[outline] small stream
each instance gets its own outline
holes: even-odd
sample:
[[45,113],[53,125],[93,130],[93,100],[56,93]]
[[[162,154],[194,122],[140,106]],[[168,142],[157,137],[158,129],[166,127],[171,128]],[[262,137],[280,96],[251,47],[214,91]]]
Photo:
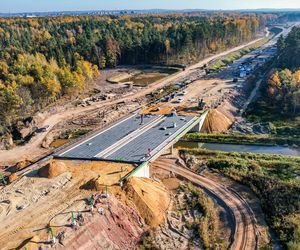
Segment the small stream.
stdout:
[[231,152],[249,153],[260,154],[271,154],[275,155],[294,156],[300,156],[300,149],[298,148],[293,148],[282,146],[273,146],[251,145],[246,145],[230,144],[208,143],[194,142],[180,141],[174,145],[176,146],[175,147],[198,148],[199,148],[218,151]]

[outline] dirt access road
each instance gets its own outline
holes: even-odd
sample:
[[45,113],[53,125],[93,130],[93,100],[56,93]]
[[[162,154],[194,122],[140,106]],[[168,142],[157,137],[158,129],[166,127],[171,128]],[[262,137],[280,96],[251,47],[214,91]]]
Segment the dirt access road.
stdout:
[[[109,106],[115,105],[119,102],[126,102],[131,101],[137,98],[143,97],[148,94],[173,82],[174,81],[187,76],[199,68],[213,60],[223,57],[231,53],[239,50],[243,48],[251,45],[265,38],[261,37],[250,42],[246,44],[242,45],[236,47],[218,54],[209,57],[189,67],[184,71],[175,74],[147,86],[147,88],[142,89],[137,93],[125,95],[121,98],[114,100],[110,100],[98,102],[86,107],[76,107],[68,109],[62,109],[58,112],[54,114],[45,114],[45,118],[40,127],[48,125],[49,127],[48,132],[41,133],[40,133],[35,136],[25,145],[16,147],[10,150],[0,150],[0,166],[13,165],[22,160],[27,159],[31,159],[39,157],[45,153],[45,149],[42,149],[40,145],[41,145],[44,139],[49,131],[56,125],[62,121],[69,120],[85,112],[96,110],[103,110]],[[268,32],[265,36],[269,36]]]
[[220,200],[224,202],[229,209],[229,216],[233,215],[234,219],[234,223],[230,241],[229,245],[230,249],[237,250],[250,250],[257,249],[258,245],[258,233],[256,229],[256,219],[254,214],[247,202],[236,192],[225,185],[216,182],[201,175],[199,175],[186,168],[184,168],[176,164],[176,159],[159,158],[158,160],[151,164],[151,167],[158,168],[171,172],[190,181],[195,184],[203,188],[216,197]]

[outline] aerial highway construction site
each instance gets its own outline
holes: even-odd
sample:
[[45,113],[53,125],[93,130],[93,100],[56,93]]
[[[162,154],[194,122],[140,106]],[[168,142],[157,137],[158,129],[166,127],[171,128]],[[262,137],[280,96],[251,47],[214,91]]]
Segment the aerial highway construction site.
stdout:
[[[264,74],[262,69],[276,54],[275,44],[281,34],[286,36],[293,26],[282,27],[282,33],[273,36],[268,31],[251,42],[211,56],[195,64],[161,75],[145,70],[150,79],[135,87],[130,80],[134,76],[134,83],[138,82],[140,73],[124,72],[126,68],[104,71],[106,92],[98,92],[91,96],[86,96],[59,107],[54,105],[43,113],[39,114],[35,124],[40,129],[33,133],[27,143],[8,150],[0,150],[1,177],[0,196],[0,250],[25,249],[29,250],[40,249],[218,249],[251,250],[266,246],[273,240],[266,222],[259,199],[250,189],[208,167],[211,159],[204,161],[197,149],[194,154],[177,144],[189,133],[227,133],[234,123],[243,121],[242,114],[255,97]],[[215,70],[213,68],[218,61],[244,48],[251,48],[248,53],[240,56],[232,62]],[[72,137],[78,131],[81,136]]]

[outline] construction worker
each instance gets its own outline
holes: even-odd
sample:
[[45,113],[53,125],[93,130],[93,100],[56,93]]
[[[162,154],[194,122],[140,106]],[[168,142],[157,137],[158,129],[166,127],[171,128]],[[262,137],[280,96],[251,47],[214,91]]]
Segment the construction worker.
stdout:
[[71,221],[71,225],[73,228],[77,226],[77,222],[76,222],[74,213],[72,210],[71,215],[71,219],[72,217]]
[[51,236],[51,244],[55,244],[56,242],[56,238],[54,233],[52,227],[49,227],[49,229]]
[[7,180],[6,182],[5,176],[0,174],[1,180],[4,186],[8,185],[7,184]]
[[151,148],[148,148],[148,153],[146,155],[147,157],[151,157]]
[[143,125],[144,123],[144,114],[142,112],[141,116],[141,120],[140,125]]
[[93,212],[94,208],[93,196],[91,196],[89,201],[90,205],[90,211]]

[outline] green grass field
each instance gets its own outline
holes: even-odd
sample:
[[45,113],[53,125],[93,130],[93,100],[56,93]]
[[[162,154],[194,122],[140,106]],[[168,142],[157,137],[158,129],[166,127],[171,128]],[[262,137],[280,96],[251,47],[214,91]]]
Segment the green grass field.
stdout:
[[188,133],[182,140],[210,143],[216,143],[233,144],[256,145],[283,145],[296,146],[296,147],[300,146],[300,138],[296,136],[282,136],[274,134],[266,135],[259,135],[237,134],[214,134],[194,133]]

